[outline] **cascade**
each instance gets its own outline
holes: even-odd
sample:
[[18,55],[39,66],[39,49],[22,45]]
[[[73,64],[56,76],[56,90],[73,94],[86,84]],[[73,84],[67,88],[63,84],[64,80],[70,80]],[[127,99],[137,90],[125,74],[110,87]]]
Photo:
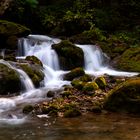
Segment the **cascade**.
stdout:
[[31,80],[27,74],[22,70],[21,69],[17,69],[17,68],[11,65],[11,64],[4,60],[0,60],[0,64],[3,64],[12,69],[16,71],[19,75],[21,82],[22,85],[25,89],[25,91],[29,91],[34,89],[34,86]]
[[[52,44],[56,44],[60,42],[61,40],[55,38],[51,38],[47,36],[37,35],[30,35],[26,38],[20,38],[18,44],[19,49],[18,47],[17,59],[25,59],[27,55],[28,56],[32,56],[33,55],[37,57],[43,64],[45,77],[44,80],[44,85],[46,86],[39,88],[41,89],[35,89],[31,80],[28,76],[23,70],[19,69],[18,69],[6,61],[2,60],[0,60],[0,64],[1,63],[15,70],[20,76],[21,82],[24,86],[26,88],[26,92],[25,92],[18,96],[7,98],[0,98],[0,122],[13,123],[22,123],[27,119],[24,116],[20,117],[17,115],[13,115],[13,113],[10,113],[10,118],[7,112],[13,109],[14,108],[18,108],[23,105],[21,104],[30,103],[34,103],[39,101],[46,100],[46,93],[51,89],[58,89],[62,87],[63,85],[67,85],[71,83],[68,81],[64,81],[63,79],[63,75],[69,71],[64,71],[60,69],[59,62],[59,60],[56,52],[51,48]],[[110,67],[108,63],[106,63],[106,57],[99,47],[94,45],[80,45],[76,44],[76,46],[82,49],[84,53],[84,58],[85,64],[84,68],[86,72],[86,73],[97,76],[105,74],[117,76],[133,76],[139,74],[137,73],[133,73],[117,71],[111,68]]]

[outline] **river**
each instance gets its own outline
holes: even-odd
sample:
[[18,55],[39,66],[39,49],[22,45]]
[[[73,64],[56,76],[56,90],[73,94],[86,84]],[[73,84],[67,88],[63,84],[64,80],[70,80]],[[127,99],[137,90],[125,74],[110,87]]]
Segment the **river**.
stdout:
[[22,124],[18,125],[1,124],[0,127],[0,140],[139,140],[140,138],[140,117],[138,116],[131,115],[125,114],[118,114],[109,113],[105,114],[88,114],[88,115],[75,118],[42,118],[42,119],[30,116],[28,121]]

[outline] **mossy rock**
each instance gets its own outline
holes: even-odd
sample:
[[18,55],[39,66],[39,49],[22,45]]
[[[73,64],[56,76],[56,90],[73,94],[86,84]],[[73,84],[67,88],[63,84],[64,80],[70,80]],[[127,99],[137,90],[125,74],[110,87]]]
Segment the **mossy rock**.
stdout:
[[19,93],[21,89],[21,85],[20,80],[18,73],[14,70],[10,68],[3,64],[0,64],[0,94],[4,95],[9,94],[15,93]]
[[41,66],[42,68],[43,66],[43,65],[41,61],[35,56],[27,56],[25,60],[29,61],[33,64],[36,64]]
[[80,80],[76,79],[72,81],[71,84],[73,87],[79,90],[82,90],[85,84],[86,83]]
[[68,73],[66,75],[65,73],[64,80],[69,80],[70,81],[74,79],[75,78],[77,78],[81,76],[85,75],[85,73],[83,69],[84,68],[76,68],[72,70]]
[[59,111],[57,107],[58,106],[52,105],[48,105],[50,106],[44,106],[41,108],[42,112],[42,114],[47,114],[51,116],[57,116],[58,111]]
[[138,79],[132,79],[127,81],[123,83],[122,83],[109,92],[109,93],[104,104],[104,108],[111,111],[124,112],[136,113],[140,113],[140,78],[136,78]]
[[84,82],[88,82],[92,81],[92,77],[90,75],[86,74],[84,74],[84,75],[79,77],[79,80]]
[[107,85],[105,78],[101,76],[102,77],[97,77],[95,80],[95,81],[98,85],[100,89],[105,89],[105,88]]
[[72,96],[72,92],[70,91],[63,91],[61,94],[61,96],[64,98],[68,98],[71,94]]
[[70,38],[69,39],[71,42],[79,44],[96,44],[97,41],[101,41],[106,40],[106,37],[102,34],[101,30],[97,28],[93,28],[93,29],[85,31],[83,33],[73,36]]
[[26,28],[26,27],[19,24],[13,23],[15,22],[11,22],[4,20],[0,20],[0,36],[9,37],[10,36],[14,36],[12,35],[19,37],[27,36],[31,32],[30,29]]
[[34,107],[31,105],[26,105],[25,107],[24,105],[23,112],[24,114],[28,114],[33,111]]
[[116,67],[121,70],[136,72],[140,72],[140,47],[135,47],[137,48],[130,48],[125,51],[118,60],[117,62],[117,66]]
[[26,72],[33,82],[35,86],[36,87],[40,87],[41,80],[42,82],[44,79],[44,73],[42,72],[42,68],[39,66],[35,65],[31,65],[24,63],[26,64],[21,64],[23,63],[19,64],[20,68],[24,70]]
[[81,113],[78,109],[74,108],[70,109],[69,109],[64,112],[64,117],[66,118],[70,118],[77,117],[81,115]]
[[83,67],[84,63],[84,54],[81,48],[77,47],[73,44],[70,42],[66,40],[63,41],[57,44],[52,45],[52,47],[57,53],[59,58],[60,64],[61,69],[65,70],[69,70],[79,67]]
[[85,84],[82,90],[88,92],[97,90],[99,87],[96,82],[89,82]]

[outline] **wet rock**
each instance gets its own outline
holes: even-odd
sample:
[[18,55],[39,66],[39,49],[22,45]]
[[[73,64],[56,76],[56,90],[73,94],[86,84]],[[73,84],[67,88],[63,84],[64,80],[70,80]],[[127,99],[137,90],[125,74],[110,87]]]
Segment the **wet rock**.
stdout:
[[31,105],[26,105],[25,107],[24,105],[23,112],[24,114],[28,114],[33,111],[34,107]]
[[77,47],[73,44],[70,42],[66,40],[63,41],[58,44],[54,44],[52,47],[57,53],[59,58],[61,69],[66,70],[70,70],[78,67],[82,67],[84,64],[84,54],[81,48]]
[[140,78],[136,78],[138,79],[131,79],[127,81],[122,83],[117,86],[112,90],[109,93],[106,99],[104,106],[105,109],[112,111],[120,111],[134,113],[140,113]]
[[55,92],[51,91],[48,91],[47,96],[49,98],[51,98],[55,96]]
[[0,64],[0,94],[5,95],[15,93],[19,93],[21,89],[21,85],[20,80],[18,73],[14,70],[8,67],[3,64]]
[[140,47],[135,47],[137,48],[130,48],[125,51],[120,57],[121,58],[118,58],[116,67],[119,69],[127,71],[140,72]]
[[68,73],[64,75],[64,80],[69,80],[70,81],[74,79],[75,78],[77,78],[81,76],[85,75],[85,73],[83,69],[84,68],[76,68],[72,70]]
[[66,118],[70,118],[80,116],[81,114],[81,113],[78,109],[74,108],[72,109],[66,110],[64,113],[64,117]]
[[83,87],[82,91],[88,92],[97,90],[99,87],[96,82],[90,82],[86,83]]
[[98,84],[99,88],[104,89],[105,89],[105,88],[107,85],[106,81],[104,77],[97,77],[95,80],[96,83]]
[[31,65],[27,63],[22,63],[17,65],[19,66],[19,67],[26,72],[33,82],[35,86],[36,87],[40,87],[40,83],[44,80],[44,73],[42,71],[42,67],[41,67],[38,65],[39,66],[35,65]]
[[79,90],[82,90],[85,84],[83,81],[76,79],[72,81],[71,84],[73,87]]
[[42,68],[43,66],[42,62],[36,57],[34,56],[27,56],[25,60],[29,61],[30,63],[40,65]]

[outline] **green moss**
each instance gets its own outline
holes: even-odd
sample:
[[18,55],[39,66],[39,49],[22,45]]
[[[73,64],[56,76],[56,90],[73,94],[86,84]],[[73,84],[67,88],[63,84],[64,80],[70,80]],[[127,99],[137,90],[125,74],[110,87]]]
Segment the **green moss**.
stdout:
[[80,76],[79,80],[84,82],[88,82],[93,80],[92,79],[90,75],[86,74],[82,75],[84,76]]
[[23,113],[25,114],[29,114],[32,110],[33,112],[33,108],[34,109],[32,105],[26,105],[23,109]]
[[73,80],[73,79],[84,75],[85,73],[83,69],[84,68],[76,68],[72,70],[68,73],[66,75],[65,73],[64,80],[69,80],[69,81]]
[[132,72],[136,71],[134,72],[140,72],[140,47],[135,47],[137,48],[131,48],[125,51],[122,55],[118,61],[117,66],[118,69],[129,71],[134,71]]
[[106,37],[103,35],[101,30],[97,28],[93,28],[93,29],[86,31],[83,32],[83,33],[73,36],[70,38],[69,39],[71,42],[81,44],[94,44],[98,41],[102,41],[106,40]]
[[43,66],[42,62],[36,57],[34,56],[27,56],[25,60],[29,61],[33,64],[37,64],[38,65]]
[[53,115],[57,115],[58,109],[56,105],[51,104],[48,106],[44,106],[41,108],[42,112],[42,114],[47,114],[51,116]]
[[69,70],[73,69],[77,67],[82,67],[84,64],[84,56],[83,52],[81,48],[77,47],[70,42],[66,40],[63,41],[58,44],[53,45],[52,48],[55,49],[56,53],[57,52],[59,59],[61,68],[65,70]]
[[61,94],[61,95],[64,99],[65,97],[68,98],[71,94],[72,96],[72,92],[70,91],[63,91]]
[[71,83],[71,85],[75,88],[79,90],[82,90],[85,84],[85,83],[77,79],[75,81],[74,79]]
[[140,78],[136,78],[138,79],[132,79],[127,81],[123,83],[122,83],[109,92],[108,97],[107,95],[106,101],[104,105],[104,108],[108,110],[115,111],[122,111],[134,113],[140,113],[140,87],[139,89],[140,85]]
[[104,77],[99,77],[95,79],[95,82],[98,84],[99,88],[104,89],[105,89],[106,85],[107,85],[106,81]]
[[18,73],[14,70],[2,64],[0,64],[0,94],[4,94],[17,93],[21,90],[21,86],[20,79]]
[[22,69],[26,72],[33,82],[36,87],[39,87],[40,86],[40,82],[44,79],[44,75],[41,69],[39,69],[41,68],[33,65],[25,64],[20,64],[21,69]]
[[64,116],[65,118],[69,118],[76,117],[81,115],[81,113],[78,109],[74,108],[73,109],[69,109],[64,112]]
[[82,90],[88,92],[97,90],[99,88],[96,82],[89,82],[85,84]]
[[0,35],[7,36],[13,36],[14,35],[19,37],[24,36],[28,36],[26,35],[30,34],[30,29],[27,28],[19,24],[18,24],[4,20],[0,20]]

